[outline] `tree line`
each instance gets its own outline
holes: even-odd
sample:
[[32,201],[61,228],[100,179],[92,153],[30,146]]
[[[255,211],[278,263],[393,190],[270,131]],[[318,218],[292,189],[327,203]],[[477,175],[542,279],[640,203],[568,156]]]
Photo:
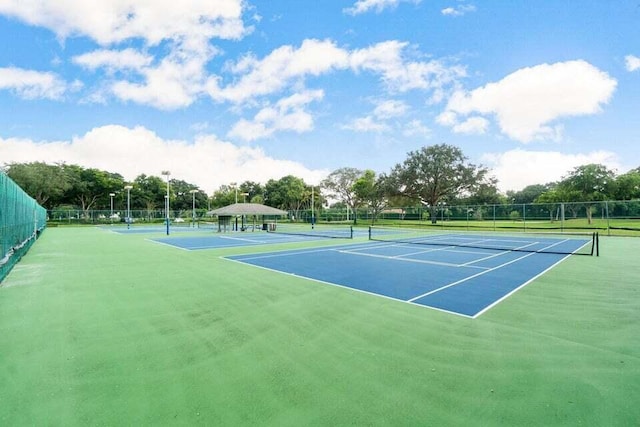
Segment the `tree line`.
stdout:
[[[340,168],[332,172],[317,186],[308,185],[303,179],[291,175],[261,183],[250,181],[222,185],[212,195],[208,195],[196,185],[174,178],[169,179],[171,210],[184,211],[192,209],[194,203],[200,209],[212,209],[238,202],[260,203],[292,212],[311,209],[312,199],[314,209],[319,210],[329,206],[356,210],[366,208],[373,219],[389,206],[400,207],[422,206],[429,211],[432,222],[437,220],[436,210],[442,205],[521,204],[640,199],[640,167],[620,175],[600,164],[590,164],[576,167],[558,182],[531,185],[519,191],[499,192],[496,180],[487,168],[470,163],[460,148],[445,144],[427,146],[408,153],[404,162],[397,164],[387,174],[349,167]],[[142,175],[127,183],[120,174],[96,169],[61,163],[52,164],[33,162],[29,163],[12,163],[4,166],[4,172],[46,209],[74,208],[84,211],[95,210],[123,209],[129,194],[132,210],[163,210],[167,191],[167,181],[161,177]],[[128,185],[132,186],[128,193],[124,187]]]

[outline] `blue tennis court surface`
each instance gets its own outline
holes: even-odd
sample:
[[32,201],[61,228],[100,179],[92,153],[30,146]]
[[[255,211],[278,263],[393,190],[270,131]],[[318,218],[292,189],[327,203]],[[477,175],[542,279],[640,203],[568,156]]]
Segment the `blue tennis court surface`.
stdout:
[[[545,252],[520,252],[509,250],[447,246],[434,246],[387,242],[370,242],[361,244],[301,250],[282,251],[269,253],[226,257],[232,260],[268,269],[299,276],[331,284],[473,318],[478,316],[570,255]],[[575,240],[573,244],[576,250],[588,242]]]
[[151,239],[149,240],[186,250],[196,250],[258,245],[288,243],[311,241],[321,239],[326,241],[326,237],[314,236],[294,235],[260,232],[232,232],[228,233],[209,233],[205,235],[193,235],[171,236]]
[[[129,227],[119,224],[117,225],[110,225],[100,226],[101,229],[122,234],[147,234],[162,233],[166,232],[166,226],[161,224],[151,225],[136,225]],[[210,229],[186,226],[170,226],[170,233],[191,233],[196,232],[205,233],[207,232],[212,233],[214,229],[208,228]]]

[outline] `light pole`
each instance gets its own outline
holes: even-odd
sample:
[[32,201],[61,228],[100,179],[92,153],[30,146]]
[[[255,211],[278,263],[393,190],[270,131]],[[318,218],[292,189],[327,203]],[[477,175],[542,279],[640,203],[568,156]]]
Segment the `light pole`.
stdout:
[[109,193],[110,199],[110,205],[111,209],[110,218],[111,222],[113,222],[113,205],[115,193]]
[[246,203],[246,196],[250,195],[248,194],[250,193],[244,192],[240,194],[243,196],[243,203]]
[[229,184],[234,188],[235,192],[235,202],[237,205],[238,201],[238,193],[237,182],[233,182]]
[[193,189],[189,191],[192,195],[192,222],[194,229],[195,227],[195,217],[196,219],[195,210],[195,194],[199,191],[195,189]]
[[166,230],[166,234],[169,235],[169,208],[170,206],[169,201],[169,197],[170,185],[169,183],[171,172],[167,170],[161,172],[161,174],[167,177],[167,190],[165,206],[165,212]]
[[127,223],[127,227],[129,230],[131,221],[130,210],[130,191],[133,187],[131,185],[127,185],[123,188],[126,190],[127,190],[127,220],[126,218]]
[[313,230],[314,228],[315,221],[314,212],[314,186],[312,185],[311,204],[311,226]]

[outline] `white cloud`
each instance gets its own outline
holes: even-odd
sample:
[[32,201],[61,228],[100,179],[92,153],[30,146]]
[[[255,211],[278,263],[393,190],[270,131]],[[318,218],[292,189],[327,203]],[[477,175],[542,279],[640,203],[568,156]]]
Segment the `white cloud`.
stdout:
[[371,114],[364,117],[356,118],[341,127],[344,129],[360,132],[375,132],[379,133],[389,131],[392,127],[386,122],[390,119],[400,117],[404,115],[408,108],[407,104],[401,101],[395,100],[384,100],[376,102],[376,106]]
[[456,125],[458,121],[458,117],[457,114],[452,111],[445,111],[440,114],[435,119],[437,123],[443,126],[447,126],[452,127]]
[[439,90],[446,86],[454,83],[460,78],[466,75],[466,70],[459,66],[446,66],[442,61],[434,60],[427,62],[405,60],[403,52],[409,43],[392,40],[376,44],[367,48],[352,51],[349,58],[352,69],[357,72],[365,70],[380,74],[383,81],[390,90],[403,92],[414,89],[433,90]]
[[401,101],[395,100],[384,100],[386,101],[379,102],[373,112],[375,116],[381,119],[386,119],[390,118],[397,117],[404,115],[408,108],[407,104]]
[[307,77],[324,75],[334,71],[351,69],[355,74],[365,71],[380,75],[381,80],[389,90],[403,92],[416,89],[437,91],[454,84],[467,72],[461,66],[448,66],[441,61],[433,60],[427,62],[410,60],[404,56],[408,43],[396,41],[386,41],[364,48],[350,51],[339,47],[331,40],[306,39],[299,48],[287,45],[276,49],[262,59],[258,59],[253,55],[248,55],[235,62],[227,65],[227,70],[238,76],[236,80],[225,86],[220,76],[213,76],[206,82],[206,90],[211,97],[218,101],[227,101],[239,104],[279,92],[294,84],[302,84]]
[[47,27],[63,39],[72,36],[83,35],[91,38],[102,45],[108,45],[136,38],[144,39],[149,45],[155,45],[164,40],[181,40],[206,38],[239,39],[250,29],[245,28],[241,19],[244,0],[212,1],[188,0],[175,1],[165,0],[74,1],[16,0],[5,0],[0,3],[0,13],[17,18],[31,25]]
[[625,58],[625,64],[627,71],[632,72],[640,69],[640,57],[639,57],[632,55],[627,55]]
[[210,127],[210,123],[207,121],[203,121],[205,122],[198,122],[194,123],[189,126],[189,129],[194,131],[198,133],[202,133]]
[[421,0],[357,0],[352,7],[347,8],[343,9],[344,13],[355,16],[356,15],[369,12],[369,11],[373,10],[377,13],[381,13],[384,9],[397,7],[400,2],[410,2],[416,4],[420,3]]
[[470,117],[463,122],[455,124],[452,129],[453,129],[454,133],[471,134],[485,134],[489,125],[489,121],[482,117]]
[[125,80],[115,81],[111,87],[111,92],[120,99],[153,106],[160,109],[169,110],[186,107],[193,103],[202,90],[205,77],[205,66],[212,52],[199,52],[185,51],[180,48],[176,48],[162,60],[158,66],[146,68],[139,71],[144,78],[144,83],[135,83]]
[[324,95],[323,91],[317,90],[315,91],[306,91],[280,100],[273,106],[269,106],[261,109],[254,117],[251,121],[243,119],[236,123],[230,131],[227,136],[231,138],[238,138],[248,141],[253,141],[257,139],[268,137],[278,131],[293,131],[299,133],[307,132],[313,129],[313,117],[308,112],[304,111],[304,107],[311,102],[321,100]]
[[594,163],[604,165],[613,170],[623,170],[615,153],[607,151],[595,151],[587,153],[569,154],[554,151],[548,152],[517,149],[501,153],[489,153],[482,156],[481,161],[492,170],[492,174],[498,179],[498,188],[503,192],[510,190],[518,191],[529,185],[550,183],[561,179],[577,166]]
[[608,103],[612,96],[617,84],[616,80],[585,61],[578,60],[552,64],[544,64],[518,70],[497,82],[488,84],[470,92],[457,91],[449,100],[445,113],[439,117],[438,122],[452,126],[458,125],[459,116],[467,116],[473,114],[494,115],[502,132],[512,138],[525,143],[537,139],[547,139],[557,137],[560,128],[551,125],[555,121],[565,117],[596,114],[601,111],[602,105]]
[[[219,74],[211,74],[207,67],[212,58],[221,52],[210,44],[213,38],[239,39],[254,29],[243,24],[243,12],[251,21],[254,8],[242,0],[207,2],[188,0],[178,3],[167,0],[121,0],[109,2],[75,2],[72,8],[66,1],[53,2],[41,0],[6,0],[0,3],[0,14],[17,18],[29,24],[51,29],[62,39],[73,37],[88,37],[104,48],[77,55],[72,59],[76,64],[90,70],[103,69],[107,75],[87,91],[84,102],[108,102],[112,97],[165,110],[184,108],[206,95],[219,102],[230,102],[238,106],[255,105],[264,97],[286,91],[301,90],[307,78],[322,76],[337,70],[376,74],[389,91],[403,92],[411,90],[431,91],[433,100],[441,100],[448,87],[466,74],[462,66],[449,66],[442,61],[410,58],[415,49],[404,42],[391,40],[355,50],[342,49],[332,40],[306,39],[298,46],[280,46],[264,57],[258,59],[252,52],[223,68]],[[401,1],[420,1],[416,0],[365,0],[357,3],[359,10],[383,9]],[[121,47],[141,43],[141,48]]]
[[446,16],[455,16],[453,17],[461,16],[467,13],[476,11],[476,7],[473,5],[463,5],[465,4],[454,7],[448,7],[444,9],[441,10],[441,13]]
[[0,4],[0,13],[17,18],[29,24],[49,28],[62,39],[73,36],[86,36],[105,46],[141,39],[146,46],[155,46],[166,41],[168,55],[158,54],[156,67],[151,65],[154,59],[131,49],[117,50],[104,49],[77,56],[73,59],[77,64],[90,69],[105,67],[110,74],[118,71],[133,70],[141,74],[133,79],[125,79],[101,84],[85,101],[105,102],[108,95],[113,95],[124,101],[131,101],[167,110],[189,106],[203,91],[207,76],[205,66],[217,51],[209,43],[212,38],[229,39],[239,39],[253,29],[244,27],[242,16],[244,4],[243,0],[231,0],[211,2],[188,0],[177,2],[166,0],[130,0],[87,2],[75,2],[72,6],[65,1],[21,0],[7,0]]
[[239,103],[281,91],[293,82],[308,76],[316,76],[330,72],[336,69],[343,68],[347,65],[348,52],[336,46],[334,42],[329,40],[322,40],[308,39],[303,41],[299,48],[287,45],[277,48],[260,61],[252,55],[248,55],[228,67],[231,72],[241,76],[236,82],[220,88],[220,77],[210,78],[207,84],[207,91],[212,98],[219,101],[229,101],[235,103]]
[[431,136],[431,130],[426,126],[419,120],[413,120],[406,124],[402,132],[405,137],[415,137],[417,136],[426,138]]
[[111,73],[123,70],[140,70],[150,65],[153,61],[153,56],[141,53],[131,47],[120,51],[116,50],[101,49],[73,57],[72,61],[76,64],[91,70],[104,67]]
[[69,85],[54,73],[29,70],[11,67],[0,68],[0,90],[9,90],[15,93],[21,98],[30,99],[46,98],[54,100],[61,99],[67,90],[76,88],[79,83],[74,83]]
[[65,141],[36,141],[12,138],[6,139],[0,138],[0,157],[5,163],[42,161],[50,163],[63,162],[120,173],[126,180],[132,180],[140,174],[160,176],[161,170],[170,170],[173,178],[196,184],[210,194],[221,185],[234,181],[241,182],[249,180],[263,183],[270,179],[278,179],[289,174],[303,178],[308,182],[318,182],[329,173],[323,170],[310,170],[300,163],[268,157],[261,148],[239,147],[210,135],[199,135],[193,141],[163,139],[152,131],[142,127],[129,128],[116,125],[108,125],[92,129],[84,135]]
[[390,130],[389,126],[384,122],[378,120],[372,116],[365,116],[367,117],[358,118],[353,120],[349,123],[342,126],[342,129],[350,130],[358,132],[384,132]]

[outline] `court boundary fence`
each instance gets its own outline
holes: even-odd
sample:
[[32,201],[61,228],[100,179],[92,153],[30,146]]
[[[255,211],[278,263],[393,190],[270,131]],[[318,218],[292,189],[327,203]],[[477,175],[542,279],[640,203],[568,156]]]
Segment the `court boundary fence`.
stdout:
[[[387,207],[376,212],[364,207],[355,210],[345,207],[323,207],[314,211],[309,209],[290,211],[288,217],[279,222],[304,223],[329,223],[333,224],[380,225],[391,224],[406,225],[435,226],[444,228],[510,230],[534,231],[540,229],[568,232],[575,230],[584,230],[598,231],[603,235],[623,235],[640,237],[640,199],[633,200],[619,200],[543,203],[518,203],[450,205],[443,202],[434,207],[424,206]],[[124,223],[126,218],[119,206],[116,210],[85,210],[65,208],[57,208],[48,212],[49,225],[87,225]],[[200,221],[209,221],[213,218],[207,215],[207,209],[196,209],[194,213],[192,210],[171,210],[168,216],[175,222],[191,223],[194,227]],[[148,209],[131,209],[131,220],[135,223],[162,223],[166,217],[164,210]]]
[[20,187],[4,173],[0,172],[0,284],[10,271],[29,250],[46,226],[47,212],[45,208],[41,206]]

